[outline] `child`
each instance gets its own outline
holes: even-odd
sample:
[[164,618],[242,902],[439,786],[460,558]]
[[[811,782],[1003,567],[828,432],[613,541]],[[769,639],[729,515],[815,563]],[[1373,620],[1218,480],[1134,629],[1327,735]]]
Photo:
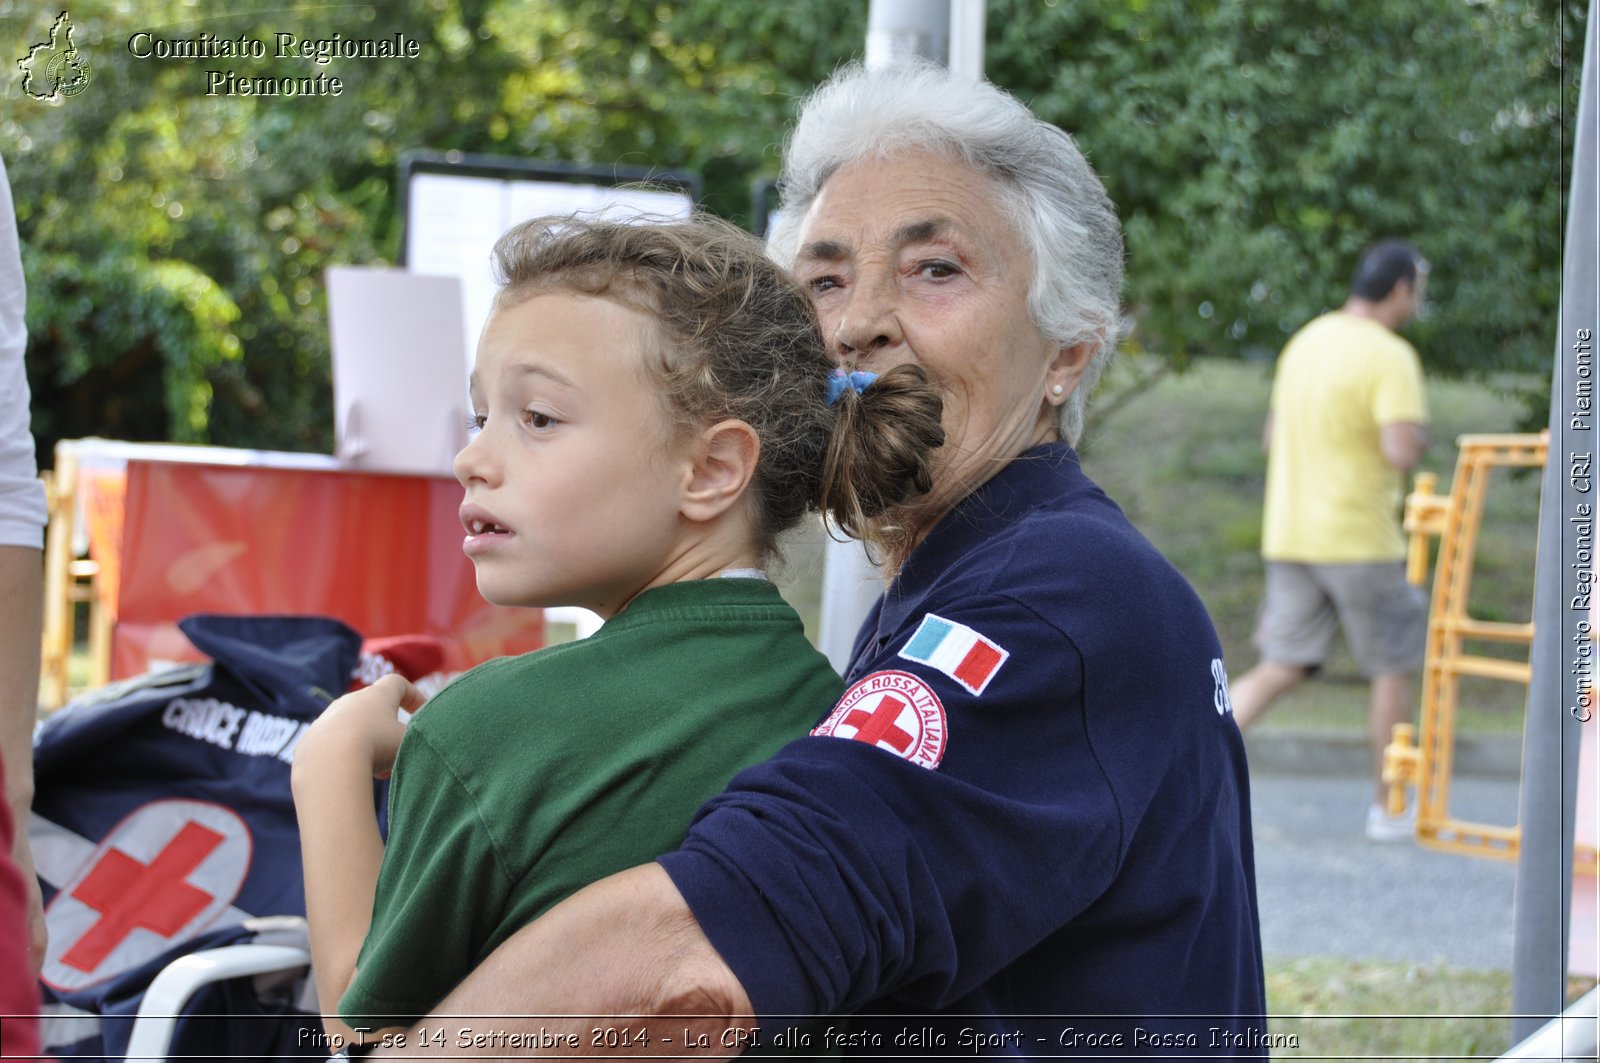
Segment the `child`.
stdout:
[[[589,607],[607,621],[590,639],[487,663],[464,674],[403,728],[395,710],[421,708],[422,695],[397,676],[335,702],[300,741],[293,769],[316,978],[322,1011],[366,1029],[413,1023],[510,934],[579,887],[674,848],[697,807],[737,772],[805,733],[838,698],[843,687],[762,570],[780,533],[819,509],[850,533],[928,488],[930,453],[942,443],[939,397],[920,368],[902,365],[877,379],[833,370],[805,291],[767,260],[756,240],[728,224],[704,217],[656,226],[546,218],[511,229],[494,249],[503,284],[481,338],[472,383],[476,435],[454,462],[466,496],[460,513],[481,594],[498,605]],[[371,800],[371,779],[391,770],[390,832],[384,849]]]

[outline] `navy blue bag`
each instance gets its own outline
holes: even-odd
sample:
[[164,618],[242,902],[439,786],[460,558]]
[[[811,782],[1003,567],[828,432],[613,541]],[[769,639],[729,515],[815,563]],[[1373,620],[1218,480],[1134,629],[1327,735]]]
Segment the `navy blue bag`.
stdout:
[[[294,747],[310,722],[349,685],[362,648],[359,635],[340,621],[314,617],[244,617],[203,615],[179,623],[186,636],[213,660],[118,683],[81,697],[45,721],[35,739],[36,795],[29,833],[44,894],[50,943],[41,978],[45,1004],[42,1031],[47,1049],[73,1058],[121,1058],[141,994],[164,964],[186,952],[254,938],[262,917],[304,916],[298,833],[288,778]],[[261,1058],[326,1058],[300,1030],[318,1026],[303,988],[243,978],[205,991],[186,1012],[229,1013],[230,1021],[186,1020],[179,1024],[173,1051],[219,1058],[259,1052]]]

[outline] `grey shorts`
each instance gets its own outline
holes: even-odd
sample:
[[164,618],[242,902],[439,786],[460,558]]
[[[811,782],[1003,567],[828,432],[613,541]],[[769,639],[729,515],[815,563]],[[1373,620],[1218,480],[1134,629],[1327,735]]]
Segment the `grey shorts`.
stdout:
[[1267,561],[1264,599],[1254,639],[1265,660],[1275,663],[1314,667],[1322,665],[1330,652],[1337,627],[1342,626],[1355,660],[1366,677],[1417,673],[1422,667],[1426,637],[1427,600],[1424,591],[1406,582],[1403,562],[1358,563],[1317,565]]

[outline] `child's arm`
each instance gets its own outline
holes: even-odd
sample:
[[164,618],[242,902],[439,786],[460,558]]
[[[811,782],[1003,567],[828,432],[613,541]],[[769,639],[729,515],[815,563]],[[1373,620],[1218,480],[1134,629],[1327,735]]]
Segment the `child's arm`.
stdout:
[[337,699],[315,722],[296,746],[291,778],[300,831],[311,949],[320,1009],[327,1032],[354,1040],[352,1032],[337,1019],[339,1001],[352,981],[360,949],[369,928],[383,848],[373,801],[372,779],[389,774],[405,727],[396,718],[399,707],[415,712],[425,699],[419,690],[399,676],[388,676],[366,689]]

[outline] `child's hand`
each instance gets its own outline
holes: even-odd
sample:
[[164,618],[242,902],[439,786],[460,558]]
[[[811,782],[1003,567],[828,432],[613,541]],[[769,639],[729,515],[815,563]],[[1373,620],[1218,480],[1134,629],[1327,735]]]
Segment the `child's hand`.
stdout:
[[391,770],[406,726],[398,719],[398,709],[414,712],[421,708],[427,697],[403,676],[391,674],[364,689],[344,695],[329,705],[302,737],[295,751],[295,763],[332,756],[347,763],[354,761],[368,766],[375,777],[386,778]]

